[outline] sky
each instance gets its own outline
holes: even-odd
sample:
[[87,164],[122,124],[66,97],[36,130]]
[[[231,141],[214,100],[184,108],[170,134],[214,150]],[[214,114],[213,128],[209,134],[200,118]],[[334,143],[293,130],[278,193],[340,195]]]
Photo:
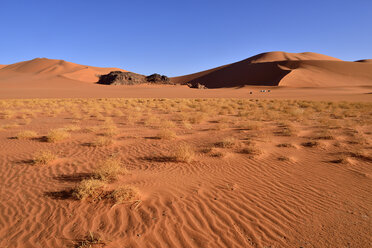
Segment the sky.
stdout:
[[103,67],[116,67],[147,75],[154,73],[159,73],[171,76],[188,74],[239,61],[260,53],[272,51],[301,52],[316,52],[350,61],[361,59],[372,58],[372,0],[281,0],[186,0],[128,1],[100,0],[43,0],[0,0],[0,64],[8,64],[40,57],[64,60],[80,64]]

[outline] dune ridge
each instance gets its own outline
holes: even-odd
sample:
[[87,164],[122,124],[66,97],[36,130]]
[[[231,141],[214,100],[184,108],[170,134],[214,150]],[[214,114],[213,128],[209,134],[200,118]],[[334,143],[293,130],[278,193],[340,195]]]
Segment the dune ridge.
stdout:
[[343,61],[339,59],[324,55],[310,52],[302,53],[270,52],[260,54],[238,62],[193,74],[171,78],[175,82],[181,84],[189,83],[194,84],[200,83],[209,88],[238,87],[248,85],[273,86],[304,87],[326,87],[347,86],[372,85],[372,65],[367,62],[363,63],[349,62]]

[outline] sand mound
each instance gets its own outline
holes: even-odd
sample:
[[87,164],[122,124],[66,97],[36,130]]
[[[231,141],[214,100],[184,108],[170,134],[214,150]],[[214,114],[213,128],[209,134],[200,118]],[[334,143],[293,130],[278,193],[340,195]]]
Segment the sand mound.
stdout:
[[125,71],[125,70],[114,68],[104,68],[89,66],[81,65],[61,60],[42,58],[37,58],[32,60],[26,61],[0,67],[2,75],[8,74],[11,76],[18,74],[26,74],[37,75],[43,78],[48,77],[55,77],[57,76],[84,82],[96,82],[98,78],[97,75],[105,74],[113,70]]
[[307,87],[326,87],[349,86],[372,85],[372,65],[369,63],[362,63],[346,62],[329,56],[313,53],[297,53],[271,52],[257,55],[236,63],[226,65],[205,71],[188,75],[172,78],[173,82],[181,84],[189,84],[193,85],[202,84],[209,88],[238,87],[249,85],[272,86]]
[[372,63],[372,59],[362,59],[364,60],[358,60],[354,62],[368,63]]

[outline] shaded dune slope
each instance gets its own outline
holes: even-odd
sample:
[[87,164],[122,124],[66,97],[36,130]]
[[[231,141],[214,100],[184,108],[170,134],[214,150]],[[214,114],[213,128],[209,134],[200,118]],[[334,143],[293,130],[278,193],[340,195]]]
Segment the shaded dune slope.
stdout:
[[205,71],[188,75],[172,78],[175,83],[183,84],[188,83],[195,84],[199,83],[204,85],[209,88],[236,87],[241,87],[247,85],[274,86],[313,87],[328,87],[343,86],[372,85],[372,64],[368,63],[363,63],[347,62],[324,55],[313,53],[298,53],[270,52],[254,56],[245,60],[223,66]]

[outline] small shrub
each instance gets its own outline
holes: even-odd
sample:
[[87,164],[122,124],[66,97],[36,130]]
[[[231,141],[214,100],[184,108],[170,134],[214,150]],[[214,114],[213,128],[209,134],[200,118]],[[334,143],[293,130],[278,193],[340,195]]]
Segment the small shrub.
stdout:
[[94,178],[106,181],[112,181],[116,179],[120,175],[126,174],[127,170],[123,167],[122,168],[122,163],[120,159],[114,158],[108,158],[100,163],[99,167],[94,171]]
[[104,137],[100,136],[101,137],[97,137],[94,141],[89,144],[90,146],[97,147],[102,147],[112,145],[114,142],[112,138],[108,137]]
[[138,190],[132,186],[124,185],[125,186],[121,186],[114,190],[108,197],[110,197],[116,204],[120,204],[128,202],[131,202],[138,199]]
[[48,142],[50,142],[52,143],[64,140],[70,137],[70,134],[66,131],[63,129],[54,129],[50,131],[46,137]]
[[262,153],[262,151],[256,147],[252,145],[251,145],[247,147],[246,147],[241,150],[240,149],[240,153],[250,155],[251,157],[261,155]]
[[38,151],[34,156],[32,162],[33,160],[33,164],[38,165],[46,165],[58,158],[57,157],[55,154],[50,151]]
[[195,153],[194,151],[189,145],[185,144],[180,144],[175,150],[173,155],[175,159],[175,161],[180,162],[188,162],[186,163],[193,161],[195,157]]
[[295,146],[289,143],[280,143],[282,144],[278,144],[277,147],[294,148],[295,148]]
[[280,161],[290,161],[290,158],[285,156],[279,156],[277,159]]
[[165,129],[163,130],[162,130],[158,133],[156,137],[160,139],[164,139],[168,140],[175,139],[177,137],[176,133],[172,130]]
[[220,141],[215,143],[215,146],[223,148],[230,148],[234,147],[237,143],[236,139],[231,137],[227,137],[229,138],[226,138]]
[[76,243],[76,248],[97,248],[106,246],[105,242],[103,241],[101,237],[100,238],[97,234],[93,234],[92,232],[89,232],[88,235],[86,235],[84,239],[78,241],[77,245]]
[[100,180],[94,179],[87,179],[83,180],[77,185],[72,194],[76,199],[83,200],[87,198],[97,199],[100,200],[101,198],[100,194],[101,194],[104,184],[105,183]]
[[17,140],[18,139],[32,139],[37,137],[37,133],[35,131],[25,130],[20,132],[16,135]]
[[307,142],[303,142],[301,145],[305,147],[311,147],[309,148],[317,147],[321,144],[320,143],[316,141],[311,141]]
[[63,130],[67,132],[71,132],[80,130],[81,128],[80,126],[76,125],[69,125],[63,128]]

